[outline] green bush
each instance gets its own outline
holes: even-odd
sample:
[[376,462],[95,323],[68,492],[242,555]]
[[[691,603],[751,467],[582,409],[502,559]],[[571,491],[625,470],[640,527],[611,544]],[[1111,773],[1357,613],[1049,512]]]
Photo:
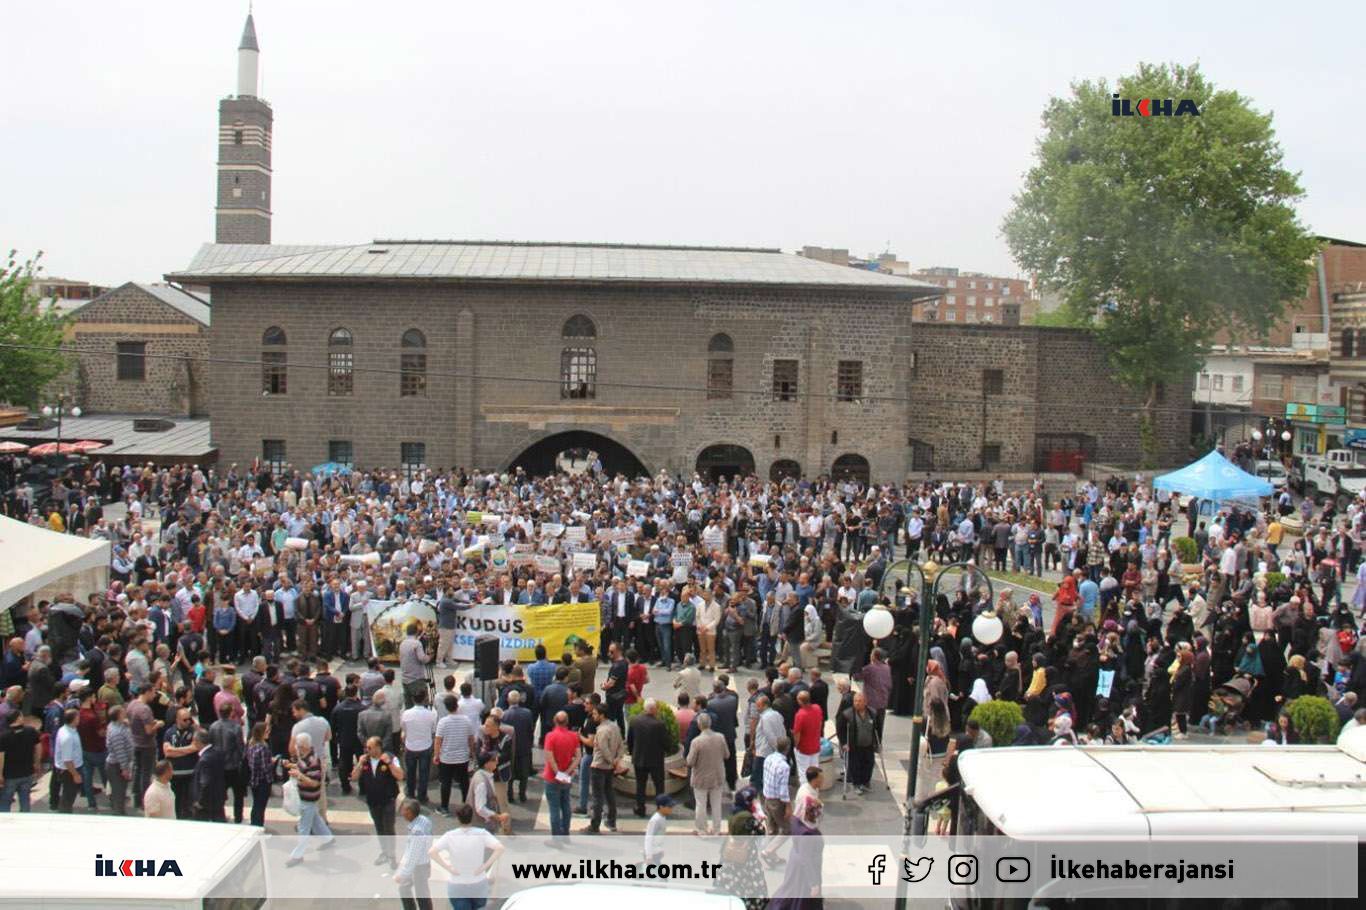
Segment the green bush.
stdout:
[[1339,718],[1333,706],[1326,698],[1306,695],[1294,699],[1284,707],[1290,718],[1293,729],[1298,733],[1301,743],[1330,743],[1334,741],[1339,728]]
[[1268,572],[1265,577],[1266,585],[1266,590],[1269,594],[1277,589],[1286,581],[1286,577],[1283,573],[1277,572]]
[[1173,537],[1170,543],[1184,565],[1189,566],[1195,565],[1199,559],[1199,552],[1197,544],[1193,537]]
[[[657,716],[664,724],[666,737],[665,746],[666,756],[672,756],[679,750],[681,742],[680,732],[678,722],[672,707],[663,701],[657,701],[658,710]],[[633,719],[643,711],[644,700],[639,700],[626,708],[628,728]]]
[[1011,744],[1015,738],[1017,727],[1025,722],[1021,707],[1013,701],[994,700],[975,706],[971,712],[968,719],[976,720],[984,731],[990,735],[994,746],[1003,746]]

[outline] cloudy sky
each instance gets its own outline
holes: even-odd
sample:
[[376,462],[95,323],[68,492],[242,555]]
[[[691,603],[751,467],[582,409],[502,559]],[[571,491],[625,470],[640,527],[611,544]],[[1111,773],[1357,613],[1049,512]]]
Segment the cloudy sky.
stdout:
[[[1123,9],[1103,4],[872,2],[503,2],[258,0],[264,96],[274,107],[274,239],[278,242],[363,242],[376,237],[605,241],[780,246],[846,246],[860,255],[890,249],[917,266],[941,264],[1015,275],[998,227],[1033,149],[1041,107],[1074,79],[1121,75],[1141,60],[1199,62],[1211,78],[1271,110],[1290,165],[1304,174],[1303,220],[1316,232],[1366,241],[1359,43],[1366,26],[1366,4],[1161,3]],[[0,60],[1,249],[44,250],[48,273],[106,283],[153,279],[185,263],[199,242],[212,240],[217,98],[232,92],[245,2],[44,0],[5,3],[6,49]]]

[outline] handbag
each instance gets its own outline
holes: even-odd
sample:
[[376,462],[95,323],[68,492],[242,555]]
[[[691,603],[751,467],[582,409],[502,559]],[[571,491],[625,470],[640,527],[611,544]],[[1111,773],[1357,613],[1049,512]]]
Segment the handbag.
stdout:
[[297,780],[289,779],[283,786],[283,807],[288,814],[297,817],[302,813],[302,800]]

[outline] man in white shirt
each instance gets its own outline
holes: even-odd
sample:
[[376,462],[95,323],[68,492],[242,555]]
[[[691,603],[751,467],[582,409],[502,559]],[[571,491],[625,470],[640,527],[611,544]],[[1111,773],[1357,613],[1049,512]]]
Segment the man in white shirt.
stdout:
[[234,607],[238,617],[239,654],[245,657],[255,656],[259,651],[260,638],[256,628],[256,620],[260,607],[260,596],[254,589],[252,581],[248,580],[234,597]]
[[427,705],[427,693],[424,688],[413,692],[414,705],[402,712],[400,726],[405,776],[406,797],[417,799],[425,805],[428,800],[428,787],[437,720],[435,712]]
[[53,762],[52,769],[59,812],[68,814],[72,813],[75,799],[82,786],[83,753],[79,734],[76,727],[79,711],[74,708],[68,708],[63,712],[62,725],[58,730],[53,748]]
[[466,803],[455,810],[460,827],[444,834],[430,850],[429,857],[449,874],[447,894],[453,901],[463,899],[475,906],[481,906],[488,896],[490,889],[489,873],[506,849],[497,838],[485,829],[473,827],[474,810]]

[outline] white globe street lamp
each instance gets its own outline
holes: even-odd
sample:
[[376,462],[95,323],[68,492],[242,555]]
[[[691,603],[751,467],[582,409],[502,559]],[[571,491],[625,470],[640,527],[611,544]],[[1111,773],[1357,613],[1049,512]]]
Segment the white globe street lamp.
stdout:
[[877,640],[885,638],[891,634],[894,626],[894,621],[890,611],[880,606],[869,610],[863,617],[863,629],[870,639]]
[[1003,635],[1004,629],[1002,620],[992,611],[985,611],[974,619],[972,626],[972,637],[980,644],[989,647],[1000,641]]

